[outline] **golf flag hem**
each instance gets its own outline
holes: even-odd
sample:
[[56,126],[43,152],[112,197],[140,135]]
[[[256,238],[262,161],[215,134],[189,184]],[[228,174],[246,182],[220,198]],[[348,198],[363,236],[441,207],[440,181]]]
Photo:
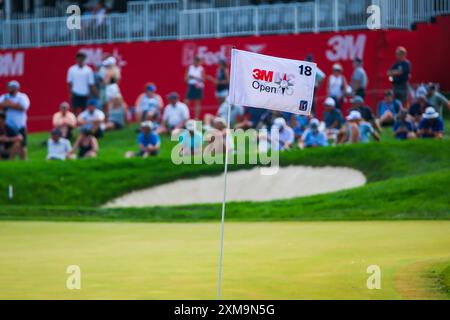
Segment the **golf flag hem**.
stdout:
[[313,100],[316,71],[316,64],[311,62],[281,58],[240,50],[232,49],[231,54],[230,88],[229,97],[229,102],[234,105],[253,107],[305,115],[309,115],[311,112]]

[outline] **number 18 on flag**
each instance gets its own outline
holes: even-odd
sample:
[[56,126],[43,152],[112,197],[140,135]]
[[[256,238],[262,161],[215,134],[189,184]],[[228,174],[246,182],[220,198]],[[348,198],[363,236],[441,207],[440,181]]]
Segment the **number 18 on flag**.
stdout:
[[274,110],[298,114],[309,115],[311,112],[316,72],[316,64],[310,62],[281,58],[265,55],[234,49],[232,49],[231,60],[230,90],[229,99],[230,103],[239,106],[247,106]]

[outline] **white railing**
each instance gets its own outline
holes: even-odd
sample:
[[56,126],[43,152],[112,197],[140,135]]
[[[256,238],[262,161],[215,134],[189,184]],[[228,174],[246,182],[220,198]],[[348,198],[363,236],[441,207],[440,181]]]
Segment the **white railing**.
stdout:
[[92,16],[82,16],[81,30],[68,30],[66,22],[68,17],[21,19],[0,22],[0,48],[17,48],[118,42],[234,36],[243,35],[274,34],[347,30],[367,28],[368,6],[375,4],[381,8],[381,28],[409,29],[414,22],[429,21],[431,17],[450,13],[450,0],[317,0],[313,2],[233,7],[224,7],[200,9],[183,9],[179,1],[142,2],[144,1],[129,2],[127,14],[109,14],[101,24]]

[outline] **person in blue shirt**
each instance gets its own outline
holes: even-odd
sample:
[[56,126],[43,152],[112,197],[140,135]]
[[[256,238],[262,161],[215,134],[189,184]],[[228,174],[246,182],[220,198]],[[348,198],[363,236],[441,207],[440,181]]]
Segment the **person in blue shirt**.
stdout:
[[424,138],[437,138],[439,139],[443,137],[444,127],[443,120],[439,117],[439,113],[432,107],[427,107],[418,126],[418,136]]
[[384,99],[379,103],[378,108],[378,113],[379,121],[380,125],[392,125],[395,121],[397,115],[401,109],[401,105],[400,101],[394,99],[394,94],[392,90],[386,90],[384,93]]
[[407,115],[408,115],[406,111],[400,111],[395,122],[393,127],[395,139],[402,140],[415,138],[414,127],[413,123],[407,119]]
[[314,147],[323,147],[328,146],[328,142],[325,133],[321,132],[319,129],[319,123],[318,119],[314,118],[310,120],[310,126],[308,130],[306,130],[302,138],[302,146],[307,148]]
[[159,154],[160,148],[160,139],[159,135],[155,132],[153,123],[150,121],[146,121],[141,123],[140,131],[137,137],[137,142],[140,149],[136,152],[127,152],[125,156],[128,158],[135,157],[143,157],[145,158],[149,156],[155,156]]

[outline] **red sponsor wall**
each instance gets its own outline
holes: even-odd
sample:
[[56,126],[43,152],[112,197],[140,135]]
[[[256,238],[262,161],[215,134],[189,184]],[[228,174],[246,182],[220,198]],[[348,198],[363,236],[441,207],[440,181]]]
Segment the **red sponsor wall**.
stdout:
[[[16,78],[22,85],[22,90],[29,95],[32,103],[29,112],[29,130],[34,131],[47,130],[51,128],[51,115],[57,111],[59,103],[68,99],[66,80],[67,69],[74,63],[74,55],[81,48],[88,54],[88,63],[92,65],[101,61],[102,57],[108,53],[113,54],[121,65],[123,78],[120,86],[125,99],[130,105],[134,105],[135,98],[143,91],[145,83],[151,81],[156,83],[159,93],[163,96],[171,91],[178,91],[181,95],[185,95],[186,87],[183,80],[185,69],[195,55],[201,55],[208,74],[215,75],[218,60],[223,56],[229,58],[230,49],[234,46],[240,49],[294,59],[304,59],[308,53],[312,53],[317,64],[326,74],[330,73],[331,65],[339,61],[344,67],[346,77],[349,79],[352,71],[351,61],[356,57],[362,57],[369,77],[369,90],[388,88],[390,85],[386,76],[386,71],[394,61],[395,46],[402,45],[408,49],[408,57],[412,64],[412,83],[433,81],[440,83],[442,90],[450,91],[450,83],[448,57],[450,57],[450,16],[438,18],[435,24],[420,24],[415,31],[382,30],[378,31],[361,30],[350,32],[242,37],[196,40],[125,43],[112,44],[9,50],[0,51],[0,88],[3,89],[8,81]],[[213,85],[209,83],[205,88],[204,111],[214,112],[217,108]],[[373,108],[380,97],[380,93],[370,93],[366,100]],[[322,97],[327,93],[324,84],[317,93],[319,104],[318,115],[323,114],[320,105]]]

